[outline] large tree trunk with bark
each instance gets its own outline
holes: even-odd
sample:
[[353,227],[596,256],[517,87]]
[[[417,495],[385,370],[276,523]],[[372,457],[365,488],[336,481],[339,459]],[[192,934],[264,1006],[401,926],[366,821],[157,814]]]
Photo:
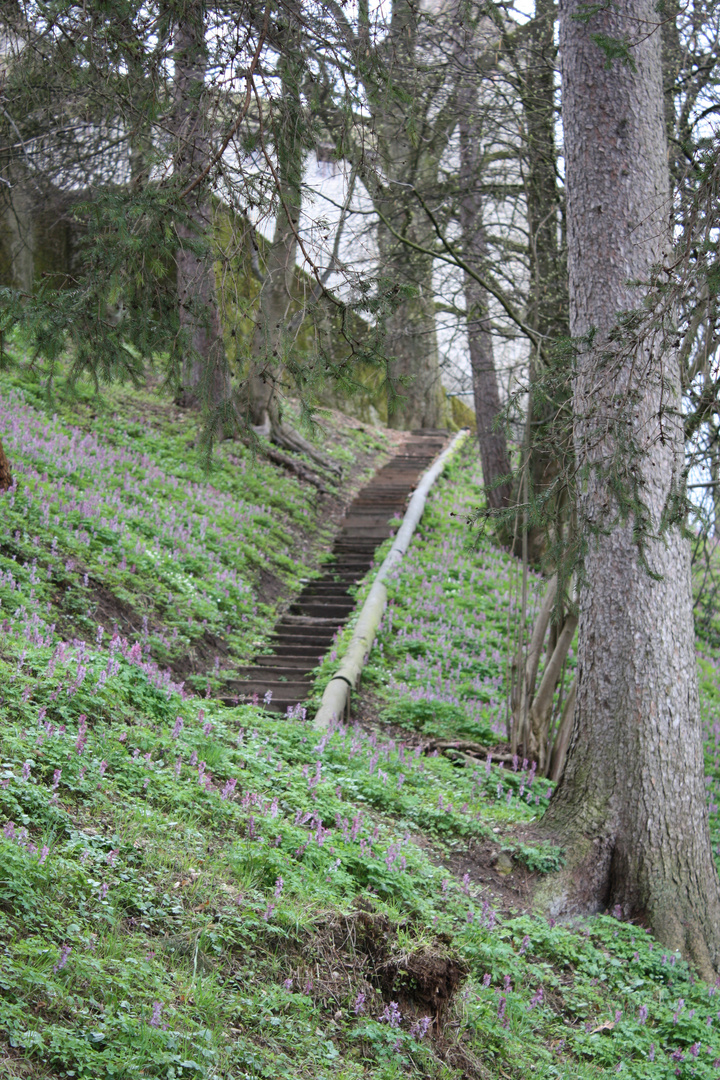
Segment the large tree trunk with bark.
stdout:
[[[217,302],[213,247],[212,203],[205,183],[200,183],[187,193],[186,218],[176,226],[179,243],[176,260],[180,328],[186,335],[187,349],[183,367],[180,401],[187,406],[207,405],[216,409],[230,398],[230,382]],[[188,190],[207,165],[210,155],[209,120],[205,80],[207,63],[203,0],[188,0],[175,28],[173,57],[175,68],[174,85],[175,99],[172,125],[177,144],[174,162],[178,183]]]
[[[277,209],[273,239],[267,254],[253,339],[246,391],[247,414],[251,427],[285,449],[304,454],[331,473],[340,471],[304,437],[283,422],[281,406],[282,383],[287,363],[291,359],[295,338],[307,310],[303,308],[291,315],[293,307],[297,307],[297,272],[298,234],[302,204],[302,179],[306,155],[310,147],[311,125],[303,114],[302,85],[305,67],[302,51],[302,22],[300,5],[286,8],[287,23],[284,33],[284,48],[278,62],[281,96],[273,118],[273,142],[277,157]],[[308,304],[315,303],[320,296],[312,293]],[[305,479],[313,474],[305,468]],[[290,459],[282,459],[288,466],[292,466]],[[296,377],[301,370],[296,366]]]
[[259,297],[259,308],[252,345],[251,363],[248,379],[248,395],[250,423],[268,436],[280,423],[278,405],[278,393],[282,376],[285,350],[292,347],[292,335],[290,331],[291,313],[296,274],[297,236],[301,207],[302,147],[298,147],[299,152],[288,162],[281,153],[278,169],[280,182],[279,201],[273,238],[265,263],[265,274]]
[[281,436],[281,423],[278,399],[286,356],[293,349],[293,339],[302,317],[291,319],[291,311],[296,306],[298,234],[302,203],[302,181],[305,156],[309,148],[301,94],[301,85],[304,67],[301,56],[301,33],[298,13],[294,12],[285,31],[284,48],[278,63],[281,92],[272,120],[272,139],[277,156],[277,210],[273,237],[265,261],[265,273],[259,297],[259,309],[253,338],[248,383],[249,418],[252,425],[265,434]]
[[[464,292],[467,311],[467,325],[477,432],[487,503],[493,509],[506,508],[511,498],[510,462],[504,429],[497,427],[501,406],[494,356],[487,291],[466,272],[464,276]],[[473,121],[476,110],[476,88],[470,87],[469,92],[461,95],[459,103],[460,171],[460,186],[463,193],[460,206],[460,222],[464,260],[480,272],[487,264],[487,247],[484,231],[482,197],[477,191],[480,168],[480,152],[481,132]]]
[[384,348],[388,361],[388,426],[399,430],[438,429],[446,426],[447,420],[445,403],[440,373],[435,311],[435,299],[432,275],[432,260],[420,256],[413,258],[408,249],[399,250],[397,244],[380,242],[384,272],[396,283],[410,286],[415,293],[400,302],[387,320]]
[[[579,0],[560,0],[560,36],[567,185],[571,331],[579,347],[574,392],[574,441],[579,478],[578,525],[587,543],[581,592],[575,720],[565,773],[544,820],[544,829],[566,847],[567,868],[537,894],[554,915],[619,907],[625,917],[645,921],[666,946],[683,950],[707,977],[720,961],[720,893],[709,840],[693,629],[688,545],[674,524],[658,539],[661,517],[683,468],[683,433],[679,415],[679,364],[673,351],[652,340],[628,353],[607,343],[619,312],[639,306],[642,296],[627,282],[643,280],[668,244],[669,191],[659,32],[648,32],[661,19],[652,0],[622,0],[591,15]],[[635,530],[637,515],[619,513],[613,462],[640,481],[639,494],[647,510],[642,553]],[[592,38],[599,34],[608,39],[632,41],[632,64],[606,64],[606,56]]]
[[[382,175],[365,181],[382,220],[377,228],[381,272],[397,289],[407,291],[386,320],[385,353],[388,359],[388,426],[398,429],[435,429],[447,425],[448,412],[441,381],[436,323],[432,257],[402,242],[401,236],[419,248],[432,249],[436,240],[427,216],[412,189],[427,193],[437,187],[439,157],[437,136],[420,110],[429,108],[424,87],[418,83],[424,77],[416,53],[420,46],[422,14],[407,0],[393,0],[391,26],[382,55],[389,86],[375,95],[370,103]],[[423,130],[419,138],[412,129],[416,126]],[[408,107],[406,93],[414,102]]]
[[[568,306],[565,255],[561,240],[561,197],[557,176],[555,86],[556,48],[554,38],[556,7],[553,0],[536,0],[528,60],[521,83],[523,110],[526,126],[526,189],[530,256],[530,280],[528,320],[543,343],[543,351],[533,348],[530,360],[530,381],[532,389],[527,417],[529,457],[527,465],[529,495],[541,498],[556,479],[562,467],[562,453],[552,426],[557,410],[556,403],[536,391],[556,342],[568,334]],[[547,525],[531,524],[526,538],[530,562],[538,563],[546,549]],[[545,517],[563,515],[567,507],[546,506]]]
[[35,264],[35,245],[36,241],[34,219],[37,212],[38,192],[33,190],[28,171],[21,162],[15,161],[9,170],[12,186],[5,195],[6,203],[5,218],[9,236],[10,276],[13,287],[29,296],[33,292]]

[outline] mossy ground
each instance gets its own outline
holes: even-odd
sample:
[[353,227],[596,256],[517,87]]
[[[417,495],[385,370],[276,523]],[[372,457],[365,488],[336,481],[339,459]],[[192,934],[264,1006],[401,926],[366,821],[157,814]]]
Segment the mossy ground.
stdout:
[[[605,915],[557,927],[513,905],[512,881],[551,870],[563,854],[531,843],[532,825],[546,805],[550,787],[522,763],[460,765],[421,750],[429,738],[459,735],[491,746],[503,737],[508,625],[512,623],[515,565],[486,540],[469,550],[462,513],[480,497],[476,461],[469,451],[438,484],[400,574],[351,725],[321,736],[301,721],[269,715],[247,704],[227,709],[211,696],[225,669],[250,658],[274,618],[274,604],[260,599],[265,568],[290,592],[313,567],[324,538],[312,494],[287,475],[233,445],[221,446],[208,476],[172,406],[155,397],[109,396],[104,406],[89,394],[51,406],[27,376],[2,376],[0,433],[21,485],[2,501],[0,684],[1,690],[0,837],[0,1068],[10,1077],[375,1078],[482,1078],[715,1077],[720,1063],[718,995],[641,928]],[[718,687],[713,659],[702,660],[710,784],[715,784]],[[337,457],[373,452],[371,432],[339,433]],[[179,665],[191,649],[204,698],[181,691]],[[227,643],[216,672],[197,642],[205,632]],[[116,634],[103,612],[130,611]]]

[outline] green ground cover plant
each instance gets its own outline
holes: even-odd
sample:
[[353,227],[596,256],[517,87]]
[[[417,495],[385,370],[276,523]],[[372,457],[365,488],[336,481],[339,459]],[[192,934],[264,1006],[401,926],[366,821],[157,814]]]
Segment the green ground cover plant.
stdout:
[[[316,513],[316,492],[239,442],[229,441],[216,448],[208,464],[198,442],[202,422],[191,413],[177,409],[150,392],[110,389],[101,398],[89,388],[77,387],[72,397],[59,393],[49,401],[43,386],[21,373],[4,376],[0,420],[3,442],[14,467],[17,485],[4,502],[4,533],[0,547],[0,574],[9,593],[27,577],[34,608],[51,607],[53,623],[61,636],[93,641],[99,626],[141,639],[144,657],[160,665],[174,680],[197,690],[218,686],[222,676],[248,656],[274,623],[277,597],[298,591],[300,579],[316,572],[318,553],[326,548],[331,532],[323,516]],[[346,469],[359,457],[370,461],[383,447],[383,437],[352,425],[336,429],[326,439],[329,456]]]
[[[193,695],[168,663],[190,646],[198,619],[232,637],[234,655],[248,660],[273,615],[259,604],[257,567],[265,553],[279,569],[310,498],[303,487],[256,458],[234,471],[222,452],[208,477],[156,398],[159,418],[141,430],[130,409],[105,418],[102,432],[82,446],[85,410],[101,408],[90,395],[50,413],[35,386],[3,380],[0,433],[21,482],[5,499],[0,600],[0,989],[1,1068],[11,1077],[324,1078],[480,1078],[715,1077],[720,1069],[719,994],[639,928],[607,914],[559,926],[511,905],[506,891],[481,884],[472,868],[478,851],[505,857],[517,875],[551,873],[563,854],[529,838],[552,790],[528,764],[492,760],[504,727],[505,644],[515,564],[484,539],[476,552],[467,547],[462,512],[478,498],[477,463],[469,452],[440,482],[392,590],[392,602],[365,677],[379,719],[316,733],[303,719],[270,715],[251,703],[225,707],[214,697]],[[706,649],[701,658],[711,816],[717,832],[718,684],[714,659]],[[87,601],[92,580],[148,617],[147,634],[101,629],[98,608]],[[486,759],[464,765],[426,748],[430,739],[455,735],[484,743]],[[150,586],[159,563],[134,550],[142,535],[145,546],[165,553],[174,606],[159,607]],[[175,568],[202,546],[200,504],[207,498],[205,537],[218,536],[217,561],[196,572]],[[188,637],[164,658],[152,640],[154,618]],[[227,507],[252,507],[239,530]],[[220,542],[234,531],[239,555]],[[223,573],[237,574],[226,597]],[[287,568],[289,588],[302,571]]]

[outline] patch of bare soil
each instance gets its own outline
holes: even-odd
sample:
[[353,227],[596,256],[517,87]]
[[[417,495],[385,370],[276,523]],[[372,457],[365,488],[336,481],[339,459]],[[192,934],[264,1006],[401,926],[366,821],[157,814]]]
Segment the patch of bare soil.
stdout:
[[275,603],[288,592],[287,591],[281,579],[265,568],[261,568],[259,572],[256,590],[256,594],[260,602],[264,604],[271,605]]
[[[480,889],[484,898],[488,899],[494,908],[507,917],[529,912],[531,907],[532,884],[538,877],[502,850],[502,843],[489,840],[471,840],[463,847],[455,845],[449,856],[443,860],[443,864],[459,881],[468,875],[470,885]],[[510,838],[507,833],[503,839]]]
[[364,896],[357,899],[355,910],[317,925],[310,938],[303,937],[294,956],[289,955],[295,980],[307,985],[317,1003],[332,1011],[361,994],[363,1012],[375,1016],[395,1002],[406,1021],[428,1017],[436,1034],[441,1033],[445,1015],[452,1000],[468,974],[464,964],[455,956],[442,934],[430,943],[425,942],[416,949],[399,946],[398,930],[407,924],[394,923],[384,914],[375,911],[371,899]]
[[449,938],[441,933],[431,942],[425,941],[416,948],[407,944],[407,934],[402,935],[404,946],[400,945],[399,930],[409,928],[408,919],[394,924],[386,915],[375,910],[370,896],[357,898],[354,911],[317,923],[312,934],[304,934],[287,948],[282,973],[293,979],[293,984],[305,989],[324,1012],[328,1029],[341,1039],[348,1001],[367,1016],[388,1018],[398,1008],[405,1024],[416,1025],[419,1037],[425,1032],[437,1057],[459,1071],[468,1080],[490,1080],[490,1072],[485,1064],[465,1046],[454,1017],[453,1001],[468,975],[466,967],[453,952]]

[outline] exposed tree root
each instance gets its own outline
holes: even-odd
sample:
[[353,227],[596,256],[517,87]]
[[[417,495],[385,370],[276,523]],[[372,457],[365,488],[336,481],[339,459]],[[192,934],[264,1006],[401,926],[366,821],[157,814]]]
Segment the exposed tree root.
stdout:
[[0,490],[6,490],[10,488],[13,482],[10,464],[0,441]]
[[321,494],[328,494],[328,489],[319,475],[303,463],[268,446],[263,446],[262,452],[269,460],[295,474],[299,479],[312,485]]
[[321,468],[335,476],[340,477],[342,472],[340,467],[328,459],[313,447],[311,443],[293,429],[284,426],[274,414],[275,410],[271,410],[270,438],[277,446],[295,453],[305,454]]

